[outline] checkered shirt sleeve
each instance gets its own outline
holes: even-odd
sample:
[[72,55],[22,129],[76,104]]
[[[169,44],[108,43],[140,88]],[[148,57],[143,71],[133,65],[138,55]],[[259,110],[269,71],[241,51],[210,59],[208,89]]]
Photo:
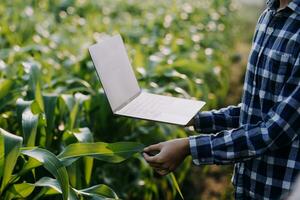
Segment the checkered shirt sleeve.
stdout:
[[[191,154],[193,158],[193,162],[197,165],[204,164],[224,164],[238,162],[257,157],[261,155],[268,150],[272,151],[290,144],[297,136],[297,132],[300,127],[300,54],[296,60],[291,75],[283,86],[276,104],[272,107],[262,121],[261,121],[255,125],[243,125],[235,129],[228,130],[224,130],[216,134],[192,136],[189,138]],[[222,112],[220,115],[214,115],[214,113],[204,113],[203,117],[199,114],[197,125],[197,130],[214,130],[214,128],[226,128],[226,125],[231,125],[232,118]],[[217,121],[221,123],[211,123],[216,122],[215,116],[223,116]],[[202,118],[205,120],[200,122]]]
[[203,112],[199,112],[194,118],[195,121],[194,128],[197,132],[206,133],[213,133],[228,129],[237,128],[239,125],[240,109],[241,109],[240,105],[236,106],[230,106],[226,108],[223,108],[219,110],[215,110]]

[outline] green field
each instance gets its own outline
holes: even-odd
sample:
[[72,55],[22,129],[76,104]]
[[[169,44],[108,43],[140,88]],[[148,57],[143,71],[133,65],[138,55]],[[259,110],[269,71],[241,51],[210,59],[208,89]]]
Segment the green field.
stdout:
[[[0,5],[0,151],[0,199],[138,199],[180,199],[175,183],[171,176],[161,177],[154,173],[140,154],[144,146],[169,139],[195,134],[192,130],[177,126],[113,116],[87,50],[88,46],[103,39],[103,37],[120,33],[124,39],[131,62],[141,87],[155,93],[202,100],[207,102],[205,110],[223,106],[229,89],[230,67],[236,62],[234,49],[236,42],[233,24],[236,14],[235,7],[230,0],[205,0],[199,1],[185,0],[145,1],[133,0],[124,1],[118,0],[3,0]],[[187,200],[194,198],[189,190],[191,161],[189,157],[174,174]],[[208,167],[200,168],[199,182],[203,182],[208,172]],[[229,187],[220,192],[221,198],[226,199],[231,195]]]

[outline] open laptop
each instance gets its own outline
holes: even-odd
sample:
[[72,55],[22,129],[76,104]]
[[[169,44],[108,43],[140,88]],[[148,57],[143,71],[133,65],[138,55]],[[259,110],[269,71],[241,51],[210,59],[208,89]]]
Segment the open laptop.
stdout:
[[120,35],[116,35],[108,38],[101,42],[93,45],[88,48],[93,61],[95,68],[107,97],[111,108],[114,114],[131,117],[142,119],[181,125],[186,125],[200,109],[204,106],[205,102],[160,95],[144,92],[139,86],[130,63],[123,41]]

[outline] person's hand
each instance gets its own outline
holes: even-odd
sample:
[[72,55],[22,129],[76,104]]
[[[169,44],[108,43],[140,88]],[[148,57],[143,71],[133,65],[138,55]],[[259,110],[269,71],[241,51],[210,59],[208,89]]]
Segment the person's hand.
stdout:
[[[143,155],[145,159],[149,164],[157,173],[161,175],[165,175],[172,171],[174,171],[181,163],[190,153],[189,140],[188,138],[183,138],[181,139],[176,139],[152,145],[145,148],[144,151]],[[152,155],[156,153],[158,153],[156,155]]]

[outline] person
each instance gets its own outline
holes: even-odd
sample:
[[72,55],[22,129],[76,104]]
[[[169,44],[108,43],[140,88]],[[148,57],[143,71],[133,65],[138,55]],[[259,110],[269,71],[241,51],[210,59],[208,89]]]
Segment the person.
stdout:
[[232,181],[235,189],[235,199],[276,199],[285,198],[291,189],[300,169],[300,141],[299,137],[300,129],[300,9],[300,0],[268,0],[266,9],[259,18],[253,40],[252,48],[249,57],[243,90],[243,96],[240,104],[221,109],[197,113],[191,123],[197,132],[211,134],[202,134],[185,138],[171,140],[148,146],[144,150],[143,156],[150,166],[161,175],[165,175],[175,170],[188,155],[192,155],[193,163],[197,165],[216,164],[235,164]]

